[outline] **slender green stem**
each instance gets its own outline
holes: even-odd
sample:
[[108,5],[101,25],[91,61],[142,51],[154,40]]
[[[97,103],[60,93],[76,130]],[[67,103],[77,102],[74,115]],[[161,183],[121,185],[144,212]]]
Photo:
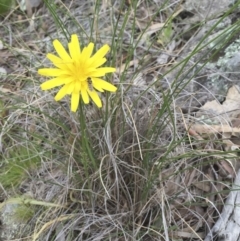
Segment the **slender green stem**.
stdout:
[[80,107],[80,126],[82,134],[81,138],[82,142],[82,147],[85,153],[86,152],[88,156],[88,157],[91,161],[95,170],[97,169],[96,160],[93,154],[93,152],[90,146],[89,145],[89,139],[88,137],[86,124],[85,117],[83,109],[83,104],[81,100]]

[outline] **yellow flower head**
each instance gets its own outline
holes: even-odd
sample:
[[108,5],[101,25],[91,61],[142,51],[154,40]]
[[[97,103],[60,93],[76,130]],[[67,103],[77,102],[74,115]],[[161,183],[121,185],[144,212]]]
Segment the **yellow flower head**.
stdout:
[[42,90],[48,90],[58,86],[62,86],[55,98],[56,102],[60,100],[67,94],[71,95],[71,111],[76,112],[77,108],[78,108],[80,96],[85,104],[89,104],[89,95],[94,103],[100,108],[102,107],[102,103],[96,91],[104,92],[104,90],[114,92],[118,89],[111,84],[100,78],[107,73],[115,72],[116,69],[111,67],[99,67],[106,62],[106,58],[104,57],[110,48],[107,44],[102,47],[92,56],[94,45],[92,42],[81,50],[77,35],[75,34],[71,36],[71,42],[68,44],[69,54],[58,40],[53,40],[53,45],[59,57],[50,53],[46,57],[53,63],[56,68],[47,68],[39,69],[38,72],[42,76],[55,77],[45,82],[41,86]]

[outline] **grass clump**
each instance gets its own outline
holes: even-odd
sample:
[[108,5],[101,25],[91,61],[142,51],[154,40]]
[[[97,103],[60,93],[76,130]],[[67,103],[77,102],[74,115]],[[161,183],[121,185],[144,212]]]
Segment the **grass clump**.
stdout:
[[41,166],[41,159],[38,152],[34,152],[34,150],[29,147],[23,146],[17,146],[12,148],[11,148],[4,157],[5,162],[2,163],[2,166],[0,174],[0,181],[4,188],[16,187],[16,188],[20,186],[22,182],[32,177],[36,174],[36,170]]
[[[239,28],[238,20],[226,30],[229,35],[223,42],[216,41],[226,36],[223,32],[213,38],[209,38],[217,27],[238,5],[231,7],[189,50],[179,57],[190,38],[173,28],[183,20],[182,10],[178,4],[167,1],[119,1],[107,1],[54,2],[44,1],[45,5],[37,8],[35,14],[42,19],[35,22],[35,29],[32,33],[31,45],[21,45],[28,32],[14,35],[15,48],[24,48],[20,55],[25,57],[13,60],[24,66],[16,73],[11,73],[16,79],[29,80],[22,86],[16,87],[14,81],[7,75],[9,84],[3,88],[11,91],[12,98],[4,94],[1,106],[8,109],[1,117],[2,131],[3,155],[1,161],[0,182],[4,191],[5,206],[11,200],[13,192],[19,195],[20,199],[13,199],[20,205],[15,212],[16,217],[27,214],[24,220],[30,224],[26,232],[19,232],[14,238],[24,238],[28,235],[33,240],[58,240],[63,237],[67,240],[166,240],[178,238],[183,240],[182,229],[188,236],[187,240],[204,238],[203,230],[207,232],[214,221],[206,217],[220,212],[225,196],[219,194],[226,190],[229,184],[220,171],[220,162],[236,159],[235,153],[225,152],[222,144],[216,136],[198,138],[189,134],[189,127],[197,118],[188,104],[197,102],[193,85],[201,75],[206,64],[214,58],[234,37]],[[94,52],[106,43],[111,48],[102,67],[115,66],[117,71],[109,71],[105,79],[118,89],[116,93],[99,93],[103,108],[98,108],[87,100],[83,88],[89,88],[87,79],[84,79],[78,108],[76,108],[76,96],[71,107],[69,95],[54,102],[55,90],[44,92],[39,87],[45,80],[35,73],[50,63],[45,60],[46,53],[53,53],[61,58],[52,60],[54,68],[63,65],[65,79],[68,72],[71,59],[65,60],[63,49],[51,47],[53,40],[58,39],[66,50],[72,34],[78,34],[81,50],[91,42],[95,42]],[[30,206],[21,204],[24,194],[30,195],[27,202]],[[202,24],[198,24],[187,30],[196,32]],[[70,87],[64,90],[66,94],[75,94]],[[91,73],[92,80],[102,77]],[[93,83],[93,87],[101,92],[101,88]],[[92,100],[99,104],[96,95]],[[12,14],[12,21],[16,20],[16,15]],[[215,180],[215,172],[221,177]],[[15,53],[12,48],[8,47],[10,53]],[[90,58],[85,52],[85,60]],[[48,25],[44,22],[45,13]]]
[[12,7],[13,9],[14,4],[14,0],[0,0],[0,16],[7,13],[11,10]]

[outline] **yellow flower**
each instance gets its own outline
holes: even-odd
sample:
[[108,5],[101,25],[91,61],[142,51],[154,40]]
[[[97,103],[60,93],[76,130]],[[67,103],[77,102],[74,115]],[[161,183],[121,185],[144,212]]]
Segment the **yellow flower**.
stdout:
[[46,57],[53,63],[56,68],[47,68],[39,69],[38,72],[41,75],[51,77],[55,77],[41,84],[42,90],[48,90],[58,86],[62,86],[55,98],[56,102],[60,100],[67,94],[71,95],[71,111],[76,112],[79,104],[80,96],[85,104],[89,104],[89,96],[98,107],[102,108],[102,103],[96,91],[104,92],[104,90],[114,92],[118,89],[111,84],[100,78],[104,76],[107,73],[115,72],[116,69],[111,67],[99,67],[106,62],[105,54],[106,55],[110,48],[107,44],[102,47],[92,56],[94,45],[92,42],[81,50],[77,35],[73,34],[71,37],[71,42],[68,44],[69,54],[58,40],[53,40],[53,45],[59,57],[50,53]]

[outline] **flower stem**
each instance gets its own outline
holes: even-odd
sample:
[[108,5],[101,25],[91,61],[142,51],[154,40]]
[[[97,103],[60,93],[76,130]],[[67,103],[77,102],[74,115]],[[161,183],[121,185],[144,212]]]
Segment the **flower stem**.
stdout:
[[[82,134],[81,138],[82,142],[82,147],[85,153],[87,153],[88,158],[90,159],[93,165],[94,170],[96,170],[97,169],[96,160],[93,153],[92,149],[89,145],[89,140],[88,136],[86,123],[85,118],[84,112],[83,109],[83,103],[80,103],[80,126]],[[85,162],[84,165],[86,164]]]

